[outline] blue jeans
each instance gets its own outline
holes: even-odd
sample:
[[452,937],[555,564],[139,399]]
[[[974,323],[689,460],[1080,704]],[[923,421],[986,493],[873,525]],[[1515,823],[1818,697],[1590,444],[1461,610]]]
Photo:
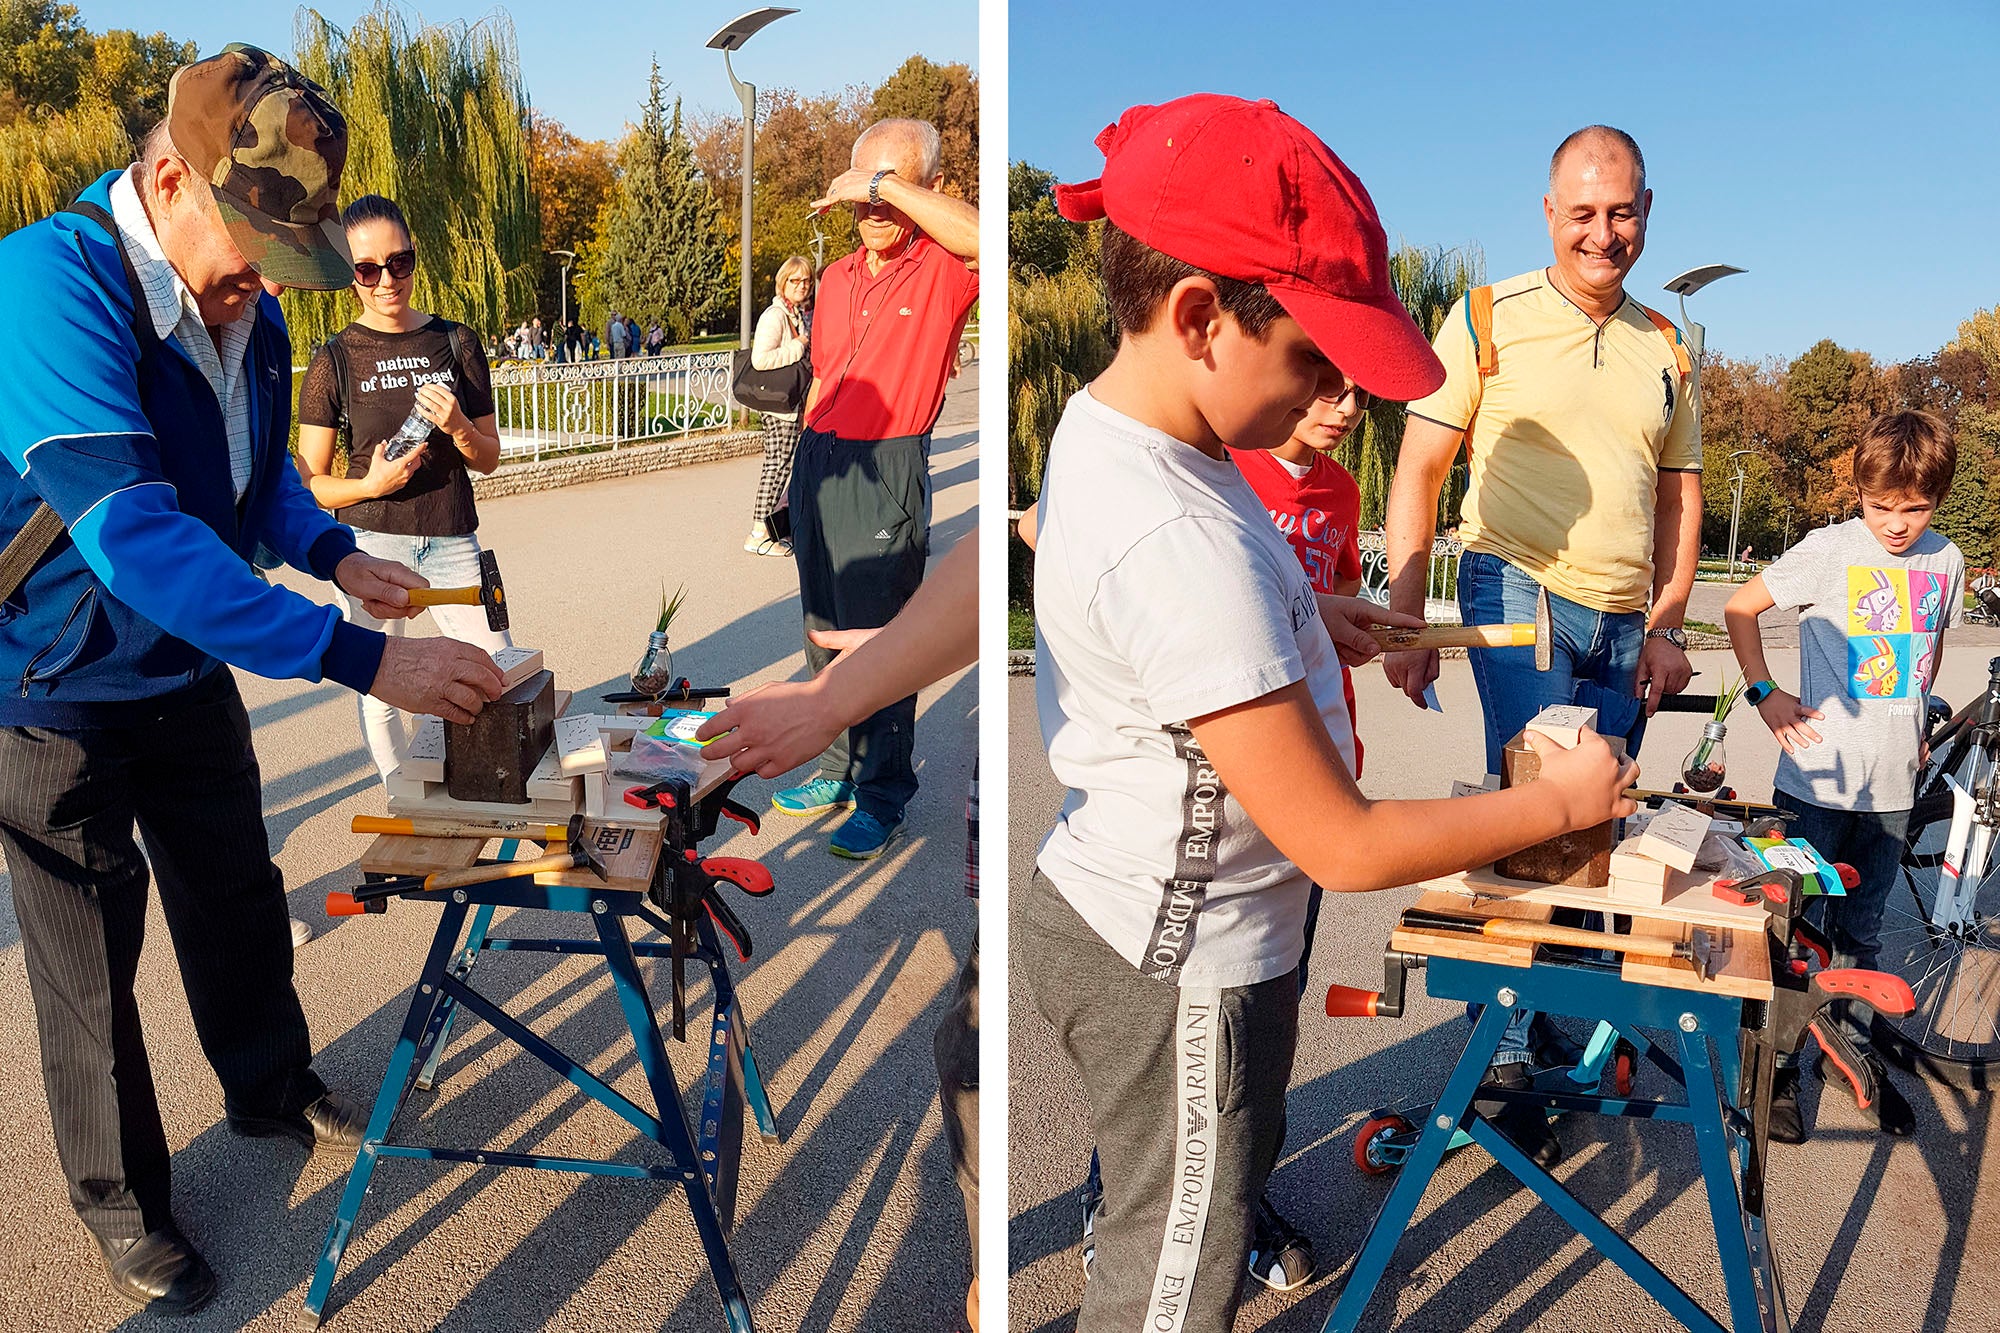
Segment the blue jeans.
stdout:
[[[1881,927],[1887,901],[1900,880],[1900,862],[1907,836],[1910,811],[1872,812],[1829,809],[1780,791],[1774,793],[1773,803],[1798,815],[1787,829],[1787,836],[1808,841],[1827,861],[1852,865],[1860,882],[1844,896],[1819,895],[1806,900],[1805,918],[1824,933],[1831,949],[1831,967],[1873,970],[1879,962]],[[1832,1005],[1832,1014],[1859,1051],[1867,1053],[1871,1046],[1869,1019],[1873,1010],[1845,999]]]
[[[1637,755],[1647,722],[1643,706],[1635,694],[1636,674],[1645,635],[1644,613],[1604,613],[1550,593],[1551,667],[1545,672],[1535,670],[1533,647],[1475,650],[1468,654],[1483,711],[1487,773],[1500,774],[1504,747],[1542,709],[1557,704],[1578,704],[1598,709],[1600,734],[1623,736],[1628,754]],[[1468,550],[1459,561],[1457,591],[1464,624],[1532,623],[1540,586],[1528,573],[1491,554]],[[1531,1062],[1529,1032],[1535,1011],[1517,1008],[1512,1015],[1493,1059],[1494,1065]]]

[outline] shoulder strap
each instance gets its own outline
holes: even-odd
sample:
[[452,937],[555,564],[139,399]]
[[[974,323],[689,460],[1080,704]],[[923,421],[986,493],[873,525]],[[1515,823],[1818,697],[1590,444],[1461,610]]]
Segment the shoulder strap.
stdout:
[[[44,556],[67,531],[60,518],[45,501],[37,507],[17,534],[0,551],[0,601],[12,596]],[[108,232],[119,255],[133,305],[131,327],[143,361],[160,342],[152,323],[149,306],[134,264],[120,238],[117,226],[110,213],[94,202],[78,199],[63,211],[78,214],[98,224]]]
[[1483,378],[1492,376],[1497,370],[1497,351],[1492,336],[1494,301],[1493,286],[1485,285],[1468,290],[1466,298],[1466,318],[1474,345],[1479,375]]
[[327,339],[325,346],[333,368],[336,390],[336,437],[343,431],[348,431],[351,445],[351,421],[348,410],[348,405],[351,389],[348,377],[348,360],[344,346],[337,333]]
[[1684,339],[1678,327],[1666,316],[1642,304],[1635,301],[1646,316],[1668,341],[1674,352],[1681,382],[1685,383],[1692,372],[1692,361]]

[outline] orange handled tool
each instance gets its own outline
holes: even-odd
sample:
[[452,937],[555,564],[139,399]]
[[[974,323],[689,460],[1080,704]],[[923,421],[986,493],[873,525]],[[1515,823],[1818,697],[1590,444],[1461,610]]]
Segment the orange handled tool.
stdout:
[[388,897],[484,884],[498,879],[524,877],[546,872],[588,868],[601,880],[609,878],[605,864],[584,836],[584,818],[581,814],[572,817],[565,831],[565,850],[529,860],[477,865],[460,870],[387,880],[352,891],[329,892],[324,907],[330,917],[385,911]]
[[354,833],[452,838],[516,838],[543,843],[568,841],[568,831],[565,825],[526,821],[500,820],[478,823],[439,819],[420,819],[357,815],[352,818],[351,829]]

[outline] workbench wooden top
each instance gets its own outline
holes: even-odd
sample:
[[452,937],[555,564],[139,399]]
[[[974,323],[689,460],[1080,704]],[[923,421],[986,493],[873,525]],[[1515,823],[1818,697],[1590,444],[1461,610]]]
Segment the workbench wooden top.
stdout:
[[[534,875],[535,884],[644,891],[649,885],[662,847],[663,831],[658,821],[648,823],[642,819],[591,824],[587,831],[606,866],[607,878],[601,880],[586,867]],[[395,876],[422,875],[469,868],[477,862],[489,841],[476,838],[441,838],[391,834],[376,836],[360,860],[363,873]],[[530,842],[528,851],[514,859],[530,859],[543,853]]]
[[[1712,978],[1700,978],[1692,961],[1679,958],[1664,960],[1625,955],[1620,974],[1628,982],[1756,1000],[1772,998],[1769,947],[1759,908],[1760,920],[1755,929],[1702,926],[1727,944],[1728,953]],[[1464,933],[1413,928],[1399,924],[1392,934],[1390,947],[1409,953],[1522,968],[1532,966],[1538,945]],[[1468,898],[1462,892],[1428,888],[1412,906],[1418,909],[1461,916],[1549,922],[1556,905],[1522,899]],[[1696,924],[1666,919],[1634,917],[1631,933],[1687,941]]]

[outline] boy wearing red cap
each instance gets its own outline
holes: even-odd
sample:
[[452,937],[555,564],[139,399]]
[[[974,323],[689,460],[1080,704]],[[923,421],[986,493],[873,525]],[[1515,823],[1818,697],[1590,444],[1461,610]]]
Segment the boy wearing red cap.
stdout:
[[1442,370],[1390,286],[1386,239],[1364,188],[1317,138],[1271,103],[1201,95],[1130,111],[1097,139],[1107,159],[1102,180],[1056,191],[1059,208],[1075,222],[1104,218],[1103,279],[1121,345],[1105,375],[1071,399],[1053,444],[1042,497],[1036,576],[1039,712],[1053,770],[1070,790],[1029,885],[1013,896],[1015,965],[1084,1080],[1107,1188],[1078,1329],[1228,1330],[1238,1304],[1254,1210],[1279,1149],[1297,1027],[1299,962],[1309,884],[1340,892],[1380,889],[1483,863],[1540,839],[1627,812],[1624,771],[1601,741],[1544,753],[1542,781],[1500,793],[1431,802],[1368,802],[1352,784],[1353,736],[1338,666],[1375,655],[1361,622],[1411,623],[1353,599],[1321,598],[1225,449],[1281,445],[1314,401],[1360,387],[1403,399],[1434,389]]

